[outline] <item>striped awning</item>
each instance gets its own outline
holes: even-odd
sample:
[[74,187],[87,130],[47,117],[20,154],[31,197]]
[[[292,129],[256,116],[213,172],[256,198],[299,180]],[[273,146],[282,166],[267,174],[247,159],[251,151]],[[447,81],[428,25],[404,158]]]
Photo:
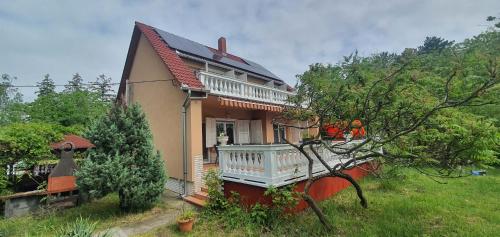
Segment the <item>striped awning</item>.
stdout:
[[253,110],[262,110],[276,112],[281,112],[283,111],[283,107],[281,106],[262,103],[253,102],[227,98],[221,97],[219,97],[218,100],[221,106],[235,108]]

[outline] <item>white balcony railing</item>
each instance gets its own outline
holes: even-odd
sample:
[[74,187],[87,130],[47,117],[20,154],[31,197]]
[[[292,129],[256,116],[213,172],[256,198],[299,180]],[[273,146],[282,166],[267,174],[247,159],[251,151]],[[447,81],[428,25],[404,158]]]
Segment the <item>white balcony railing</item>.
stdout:
[[[307,179],[308,175],[307,169],[308,165],[308,160],[298,150],[287,144],[277,144],[275,145],[231,145],[219,147],[219,168],[223,180],[249,184],[254,186],[267,187],[271,185],[277,187]],[[348,155],[342,156],[334,154],[323,148],[319,148],[318,152],[325,161],[332,167],[340,162],[344,162],[350,159]],[[327,170],[315,157],[309,149],[306,151],[315,159],[313,165],[313,175],[316,176],[327,172]],[[356,140],[342,146],[351,146],[363,141],[361,140]]]
[[265,86],[242,81],[229,77],[206,72],[199,72],[199,78],[207,90],[210,90],[211,94],[238,98],[262,102],[282,105],[286,104],[288,97],[294,95],[294,93]]

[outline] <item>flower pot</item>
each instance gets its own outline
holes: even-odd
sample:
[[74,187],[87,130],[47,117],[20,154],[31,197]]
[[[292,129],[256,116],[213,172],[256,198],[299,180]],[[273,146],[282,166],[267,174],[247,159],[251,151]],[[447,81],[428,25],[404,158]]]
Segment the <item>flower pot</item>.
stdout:
[[190,218],[192,219],[178,219],[177,221],[179,229],[182,232],[188,232],[192,231],[194,220],[194,218]]
[[217,140],[220,144],[221,145],[227,145],[228,139],[230,137],[226,136],[220,136],[216,138],[218,139]]

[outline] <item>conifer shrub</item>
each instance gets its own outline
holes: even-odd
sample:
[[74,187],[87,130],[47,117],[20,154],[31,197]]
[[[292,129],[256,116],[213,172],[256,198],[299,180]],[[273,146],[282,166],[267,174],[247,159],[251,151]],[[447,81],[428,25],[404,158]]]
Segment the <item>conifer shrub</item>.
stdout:
[[167,178],[163,161],[159,152],[154,149],[151,133],[146,118],[139,105],[134,105],[128,108],[116,107],[112,108],[109,114],[92,125],[85,136],[97,147],[90,151],[77,174],[77,184],[82,193],[86,194],[91,198],[99,198],[113,192],[117,192],[120,200],[120,208],[127,211],[144,209],[152,206],[154,202],[158,200],[164,190],[164,185]]

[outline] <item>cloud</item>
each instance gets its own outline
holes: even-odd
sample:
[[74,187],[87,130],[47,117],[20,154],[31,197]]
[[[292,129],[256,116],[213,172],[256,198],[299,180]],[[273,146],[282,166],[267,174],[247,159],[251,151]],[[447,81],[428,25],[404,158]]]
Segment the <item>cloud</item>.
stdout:
[[[86,81],[93,81],[98,74],[105,73],[118,83],[124,65],[134,21],[139,21],[210,46],[216,46],[217,37],[224,36],[228,39],[228,51],[260,63],[291,84],[295,83],[295,75],[307,70],[308,65],[317,62],[334,63],[356,50],[365,55],[383,51],[398,52],[405,48],[418,46],[426,36],[439,36],[451,40],[459,41],[485,30],[485,19],[487,15],[499,15],[500,2],[495,0],[475,1],[416,1],[244,1],[240,0],[228,1],[43,1],[5,1],[0,3],[0,28],[1,42],[0,73],[7,73],[18,77],[16,84],[31,85],[40,80],[45,73],[49,73],[58,84],[64,84],[78,71]],[[34,89],[22,89],[26,100],[34,100]]]

